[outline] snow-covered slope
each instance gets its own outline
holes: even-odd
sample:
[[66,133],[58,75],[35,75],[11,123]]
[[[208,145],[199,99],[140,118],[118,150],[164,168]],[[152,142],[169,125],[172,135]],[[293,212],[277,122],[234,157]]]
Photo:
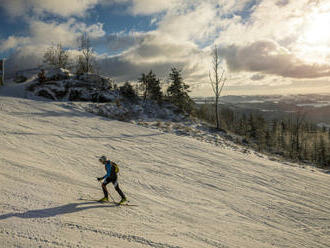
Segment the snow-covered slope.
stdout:
[[[301,168],[268,160],[252,154],[246,154],[209,144],[187,137],[181,137],[128,123],[111,120],[85,112],[76,105],[64,102],[52,102],[0,96],[0,247],[157,247],[161,248],[180,247],[308,247],[330,247],[330,176],[316,170]],[[110,204],[101,204],[90,200],[102,197],[100,186],[95,177],[104,175],[104,168],[96,159],[101,154],[106,154],[120,165],[120,185],[132,203],[139,206],[117,207]],[[110,184],[109,189],[115,200],[120,199]]]

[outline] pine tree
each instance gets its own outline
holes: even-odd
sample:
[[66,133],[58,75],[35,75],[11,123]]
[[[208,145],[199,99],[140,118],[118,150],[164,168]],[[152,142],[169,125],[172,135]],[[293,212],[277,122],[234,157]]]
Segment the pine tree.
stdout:
[[266,142],[266,123],[264,119],[261,115],[258,115],[256,118],[256,139],[258,146],[259,151],[260,151],[264,150]]
[[138,81],[140,84],[140,90],[142,90],[143,94],[143,101],[145,102],[146,100],[148,91],[147,86],[148,86],[146,74],[144,73],[143,72],[141,76],[138,80]]
[[160,84],[160,80],[158,79],[156,79],[155,74],[151,79],[149,89],[150,87],[150,98],[153,100],[157,101],[158,104],[161,104],[162,100],[162,93]]
[[156,78],[156,75],[151,71],[147,74],[143,73],[139,79],[140,85],[141,83],[141,88],[143,91],[143,98],[145,102],[147,98],[157,101],[160,104],[162,100],[162,93],[160,84],[160,80]]
[[169,75],[170,82],[170,86],[168,87],[167,92],[169,96],[170,101],[178,107],[181,111],[189,113],[192,111],[193,106],[193,102],[189,96],[188,94],[189,90],[189,85],[185,84],[181,75],[181,71],[176,69],[177,68],[173,67]]
[[325,142],[323,137],[321,134],[320,138],[318,146],[319,146],[318,152],[318,156],[316,157],[318,157],[317,161],[320,166],[322,167],[326,164],[327,160],[327,151]]
[[130,83],[129,82],[125,82],[125,84],[119,88],[120,94],[129,99],[133,101],[136,101],[138,97],[134,89]]
[[249,138],[255,139],[256,138],[256,134],[257,130],[256,129],[256,124],[255,117],[251,112],[247,121],[248,123],[248,131],[247,133]]

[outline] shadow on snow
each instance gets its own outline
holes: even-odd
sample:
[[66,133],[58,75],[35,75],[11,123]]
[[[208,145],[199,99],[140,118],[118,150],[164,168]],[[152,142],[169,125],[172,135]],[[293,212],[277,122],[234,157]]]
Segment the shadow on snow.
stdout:
[[24,218],[22,219],[42,218],[55,217],[53,216],[68,214],[77,212],[89,209],[103,208],[116,207],[117,205],[106,203],[100,203],[93,201],[88,201],[90,202],[76,203],[71,203],[56,207],[43,209],[29,210],[25,212],[21,213],[10,213],[2,215],[0,215],[0,220],[2,220],[13,217]]

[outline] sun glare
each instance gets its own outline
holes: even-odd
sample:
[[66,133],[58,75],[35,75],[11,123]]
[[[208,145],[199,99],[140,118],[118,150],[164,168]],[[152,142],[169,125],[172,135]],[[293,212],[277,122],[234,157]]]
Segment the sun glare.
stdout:
[[330,24],[330,13],[324,13],[322,14],[315,14],[311,16],[310,17],[304,33],[303,36],[303,40],[307,43],[311,45],[327,45],[330,41],[330,34],[329,30]]

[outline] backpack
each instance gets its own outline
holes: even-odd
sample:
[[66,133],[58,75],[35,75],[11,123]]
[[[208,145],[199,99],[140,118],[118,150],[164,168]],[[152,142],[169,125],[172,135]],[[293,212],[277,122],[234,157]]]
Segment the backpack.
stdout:
[[111,161],[111,165],[114,166],[115,170],[116,175],[118,172],[119,174],[119,167],[115,162]]

